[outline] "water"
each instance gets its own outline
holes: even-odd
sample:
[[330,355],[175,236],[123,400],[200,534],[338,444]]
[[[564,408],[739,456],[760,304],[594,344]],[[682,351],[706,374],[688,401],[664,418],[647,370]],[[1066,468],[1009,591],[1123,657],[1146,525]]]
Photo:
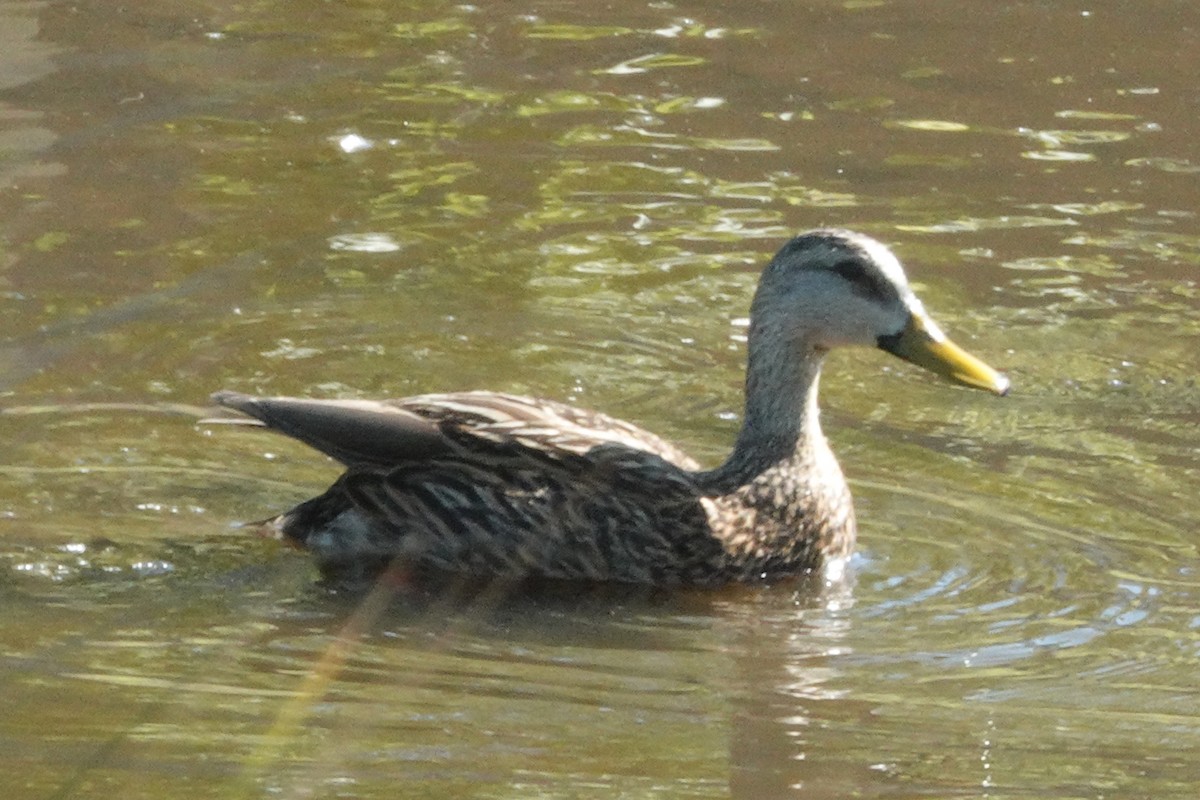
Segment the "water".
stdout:
[[[1191,798],[1197,781],[1200,566],[1195,540],[1200,169],[1193,90],[1200,15],[1189,3],[1150,0],[1137,4],[756,3],[326,4],[0,3],[0,392],[0,438],[0,788],[11,797],[760,797]],[[947,386],[873,351],[835,354],[823,383],[826,425],[855,491],[861,530],[850,586],[826,593],[784,585],[685,595],[515,596],[498,591],[397,598],[331,596],[314,585],[310,564],[233,526],[312,495],[337,473],[327,461],[284,439],[195,426],[212,389],[348,397],[487,387],[569,400],[640,422],[714,464],[737,430],[745,311],[758,267],[792,232],[820,225],[853,226],[895,245],[931,311],[957,340],[1012,376],[1015,393],[1003,400]]]

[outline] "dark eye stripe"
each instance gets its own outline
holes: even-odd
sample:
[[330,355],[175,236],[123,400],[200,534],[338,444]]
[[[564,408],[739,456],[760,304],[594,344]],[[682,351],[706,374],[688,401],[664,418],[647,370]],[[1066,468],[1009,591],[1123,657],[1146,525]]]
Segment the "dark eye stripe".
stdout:
[[832,266],[831,270],[850,283],[856,293],[880,302],[886,301],[891,293],[878,276],[868,270],[864,263],[858,259],[845,259]]

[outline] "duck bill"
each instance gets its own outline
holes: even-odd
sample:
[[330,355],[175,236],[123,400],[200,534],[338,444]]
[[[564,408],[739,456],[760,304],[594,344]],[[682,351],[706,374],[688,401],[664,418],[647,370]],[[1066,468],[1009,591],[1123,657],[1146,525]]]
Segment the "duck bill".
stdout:
[[933,322],[921,312],[911,313],[906,326],[897,334],[879,337],[878,347],[953,382],[1003,395],[1009,391],[1009,380],[982,361],[951,342]]

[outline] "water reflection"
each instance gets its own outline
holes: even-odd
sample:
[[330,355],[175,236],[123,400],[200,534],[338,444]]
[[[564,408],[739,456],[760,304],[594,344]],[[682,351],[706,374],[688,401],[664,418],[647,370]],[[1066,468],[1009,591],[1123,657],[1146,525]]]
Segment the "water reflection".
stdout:
[[[414,786],[509,785],[603,787],[611,791],[681,791],[677,769],[686,764],[694,791],[720,794],[727,780],[736,796],[770,796],[817,785],[823,795],[934,779],[905,755],[913,746],[939,749],[946,730],[960,730],[961,768],[976,754],[979,782],[1013,770],[1012,727],[1022,715],[1036,718],[1054,690],[1049,713],[1068,713],[1079,693],[1061,694],[1040,664],[1067,665],[1076,679],[1098,687],[1135,674],[1150,682],[1194,651],[1112,661],[1101,654],[1124,647],[1119,640],[1172,622],[1167,592],[1198,589],[1195,576],[1170,588],[1115,575],[1108,593],[1081,588],[1076,575],[1091,568],[1120,571],[1120,564],[1039,561],[1048,541],[1031,548],[1011,539],[1037,530],[1020,511],[992,516],[993,552],[911,536],[922,508],[880,486],[868,500],[875,509],[914,515],[896,522],[897,550],[878,531],[854,569],[858,583],[820,592],[783,586],[701,596],[523,595],[488,590],[370,598],[331,596],[309,587],[308,563],[298,555],[261,552],[262,565],[247,569],[241,544],[171,552],[175,574],[157,577],[132,571],[115,583],[95,572],[78,572],[73,593],[55,595],[93,620],[21,647],[23,670],[84,695],[114,691],[133,700],[129,712],[103,705],[128,742],[169,762],[207,744],[210,731],[223,730],[224,755],[203,770],[294,795],[340,782],[371,785],[399,763]],[[97,760],[81,754],[77,785],[114,759],[128,769],[143,770],[120,747]],[[14,609],[41,593],[38,576],[26,573],[5,591]],[[97,595],[119,609],[123,599],[142,598],[115,617],[94,602]],[[163,612],[178,621],[171,639],[152,620]],[[654,761],[644,758],[647,736],[656,741]],[[148,585],[159,586],[152,607],[144,607]],[[71,556],[104,548],[63,548]],[[126,553],[132,564],[147,560],[145,554]],[[1070,532],[1045,529],[1047,540]]]

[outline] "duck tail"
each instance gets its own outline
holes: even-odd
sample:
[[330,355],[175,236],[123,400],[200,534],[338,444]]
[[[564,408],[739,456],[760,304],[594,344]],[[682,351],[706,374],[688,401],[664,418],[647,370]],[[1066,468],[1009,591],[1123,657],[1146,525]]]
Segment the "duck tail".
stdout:
[[237,527],[262,538],[281,541],[298,549],[303,549],[302,543],[286,533],[284,529],[287,514],[282,514],[260,520],[240,523]]

